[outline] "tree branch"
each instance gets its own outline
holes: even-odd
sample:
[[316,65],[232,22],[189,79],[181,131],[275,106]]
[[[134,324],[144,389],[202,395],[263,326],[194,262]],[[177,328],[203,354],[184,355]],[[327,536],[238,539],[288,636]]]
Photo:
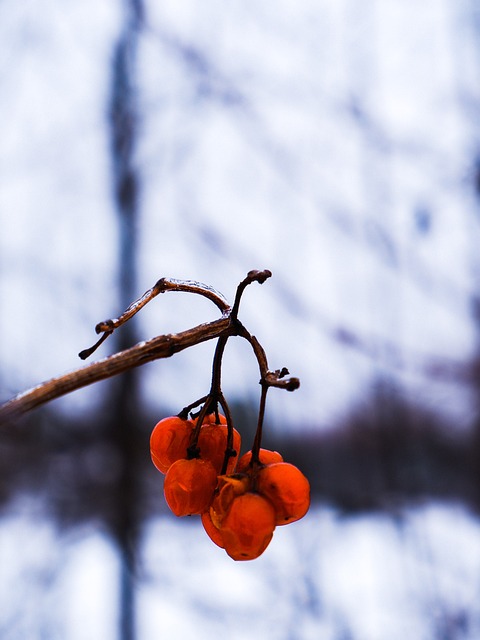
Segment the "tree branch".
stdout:
[[161,358],[167,358],[187,348],[218,337],[229,332],[230,322],[229,317],[223,317],[215,321],[197,326],[177,334],[162,335],[140,343],[126,350],[117,353],[101,360],[40,384],[31,389],[19,394],[0,407],[0,425],[40,405],[91,384],[114,376],[130,369]]
[[[4,404],[0,406],[0,425],[40,405],[91,384],[108,378],[157,359],[167,358],[182,350],[212,339],[221,338],[226,343],[227,338],[235,335],[246,339],[251,345],[259,365],[262,386],[265,388],[273,386],[291,391],[298,388],[300,381],[296,378],[286,378],[288,369],[269,371],[265,353],[258,340],[247,331],[237,317],[241,297],[246,287],[253,282],[263,283],[273,274],[268,270],[252,270],[238,286],[234,304],[231,308],[223,296],[210,286],[194,281],[178,280],[167,278],[162,278],[142,296],[131,304],[118,318],[98,323],[95,329],[98,334],[103,334],[94,346],[80,352],[79,356],[84,359],[93,353],[113,331],[129,320],[150,301],[159,294],[168,291],[181,291],[202,295],[214,303],[222,313],[222,317],[218,320],[200,325],[177,334],[162,335],[141,343],[96,362],[42,383],[29,390],[19,394]],[[221,395],[219,384],[221,354],[216,373],[218,379],[213,393]]]

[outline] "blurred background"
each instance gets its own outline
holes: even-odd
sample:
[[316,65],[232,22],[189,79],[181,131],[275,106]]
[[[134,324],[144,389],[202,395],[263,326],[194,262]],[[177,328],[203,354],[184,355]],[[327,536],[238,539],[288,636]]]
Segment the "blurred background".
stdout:
[[[313,504],[304,520],[278,529],[266,553],[255,562],[235,563],[208,540],[197,518],[177,520],[165,509],[161,477],[149,462],[148,439],[154,424],[208,392],[214,343],[208,343],[61,398],[0,429],[0,637],[5,640],[202,638],[220,634],[233,640],[254,636],[275,640],[475,640],[480,636],[480,118],[480,7],[472,0],[367,0],[285,0],[274,3],[174,0],[4,0],[0,5],[0,401],[81,365],[77,353],[95,342],[94,324],[117,315],[163,276],[206,282],[232,301],[236,287],[250,269],[271,269],[273,278],[246,290],[239,317],[265,348],[272,370],[286,366],[302,383],[294,394],[272,389],[267,402],[265,445],[278,449],[311,479]],[[91,361],[157,335],[179,331],[219,317],[214,306],[202,298],[181,293],[160,296],[102,346]],[[258,368],[246,343],[229,341],[222,381],[246,450],[250,449],[259,401]]]

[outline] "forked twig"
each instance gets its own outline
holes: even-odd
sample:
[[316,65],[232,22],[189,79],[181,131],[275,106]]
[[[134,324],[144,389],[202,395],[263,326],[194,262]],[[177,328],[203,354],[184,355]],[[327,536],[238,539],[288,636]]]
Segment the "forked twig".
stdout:
[[104,321],[97,324],[95,330],[97,334],[103,333],[100,339],[91,347],[80,352],[78,356],[82,359],[88,358],[104,341],[114,330],[123,325],[159,294],[169,291],[175,291],[195,293],[203,296],[212,301],[220,310],[225,317],[230,311],[230,307],[223,295],[208,285],[195,281],[172,279],[174,278],[161,278],[156,284],[135,301],[117,318]]

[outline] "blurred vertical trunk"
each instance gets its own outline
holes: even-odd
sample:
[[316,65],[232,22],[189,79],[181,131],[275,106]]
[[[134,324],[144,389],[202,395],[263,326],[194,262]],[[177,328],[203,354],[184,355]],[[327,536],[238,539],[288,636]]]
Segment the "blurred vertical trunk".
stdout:
[[[472,360],[473,380],[472,390],[474,395],[474,403],[475,417],[473,431],[473,445],[471,449],[471,465],[476,493],[474,497],[474,502],[477,513],[480,513],[480,291],[476,290],[471,298],[471,310],[476,332],[476,349]],[[478,227],[480,219],[480,127],[478,116],[479,102],[477,93],[470,102],[470,110],[474,123],[473,129],[476,134],[476,159],[472,185],[476,198],[476,218],[472,220],[470,253],[472,266],[473,280],[478,287],[480,280],[480,263],[478,241]],[[468,7],[469,17],[474,28],[476,40],[477,67],[480,59],[480,5],[472,0]]]
[[477,345],[472,364],[473,373],[473,377],[472,381],[473,385],[475,417],[473,427],[473,444],[471,448],[471,471],[473,479],[473,485],[476,489],[476,493],[473,497],[473,502],[477,513],[480,513],[480,296],[474,296],[471,302],[472,309],[472,313],[477,331]]
[[[134,158],[138,123],[137,99],[135,83],[137,50],[143,15],[141,0],[124,0],[125,20],[113,53],[109,117],[114,196],[119,224],[118,279],[118,308],[124,310],[138,294],[136,273],[137,231],[137,221],[139,204],[139,178]],[[138,387],[138,370],[133,369],[119,377],[111,386],[111,395],[108,399],[110,412],[109,429],[109,439],[117,454],[119,462],[119,475],[111,521],[112,533],[117,543],[121,560],[120,611],[120,640],[131,640],[135,637],[134,592],[135,561],[138,536],[137,500],[138,492],[137,475],[135,471],[135,454],[139,416]],[[135,323],[131,321],[116,334],[116,350],[125,349],[137,340]]]

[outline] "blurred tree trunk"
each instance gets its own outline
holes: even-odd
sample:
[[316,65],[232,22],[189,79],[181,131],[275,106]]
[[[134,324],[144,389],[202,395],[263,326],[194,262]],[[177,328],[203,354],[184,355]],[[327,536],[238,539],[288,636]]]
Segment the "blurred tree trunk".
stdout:
[[475,418],[474,420],[471,453],[471,471],[474,481],[473,485],[476,489],[476,493],[473,497],[473,501],[477,513],[480,513],[480,296],[474,296],[471,302],[472,313],[477,332],[477,343],[476,352],[473,357],[472,370],[473,368],[473,385]]
[[[125,309],[137,296],[137,223],[139,204],[139,177],[135,162],[135,154],[138,125],[137,100],[135,81],[138,43],[143,20],[143,9],[141,0],[124,0],[125,20],[114,50],[112,69],[109,115],[112,167],[113,194],[119,222],[118,279],[118,300],[119,310]],[[138,535],[138,521],[136,509],[138,502],[138,483],[135,468],[135,456],[139,415],[138,386],[138,369],[133,369],[113,381],[107,408],[109,412],[109,439],[117,454],[119,467],[119,475],[111,525],[114,538],[118,546],[122,566],[120,600],[120,636],[122,640],[133,640],[135,634],[134,593],[135,560]],[[116,350],[123,350],[137,341],[135,321],[131,321],[116,333]]]

